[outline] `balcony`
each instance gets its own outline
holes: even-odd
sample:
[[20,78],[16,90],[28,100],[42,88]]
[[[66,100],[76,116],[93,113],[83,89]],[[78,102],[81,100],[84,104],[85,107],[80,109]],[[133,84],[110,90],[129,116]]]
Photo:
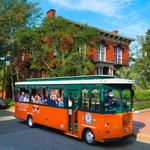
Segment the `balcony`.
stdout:
[[98,56],[95,60],[94,58],[94,63],[109,63],[120,66],[128,66],[129,64],[129,60],[125,59],[116,59],[116,58],[108,61],[108,60],[103,59],[99,59]]
[[114,59],[115,66],[116,65],[128,66],[129,64],[129,60],[121,59]]
[[93,60],[93,61],[95,64],[100,63],[105,63],[114,64],[114,60],[110,61],[112,60],[107,60],[106,57],[106,53],[103,52],[97,51],[96,56]]
[[104,51],[97,50],[96,55],[96,59],[95,57],[94,62],[106,62],[106,52]]

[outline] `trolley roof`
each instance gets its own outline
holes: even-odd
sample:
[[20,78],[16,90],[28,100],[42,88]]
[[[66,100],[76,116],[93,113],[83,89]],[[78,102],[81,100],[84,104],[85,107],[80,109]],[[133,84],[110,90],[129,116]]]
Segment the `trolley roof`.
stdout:
[[15,83],[16,87],[18,85],[58,85],[75,84],[131,84],[135,83],[135,81],[126,79],[115,78],[114,76],[77,76],[79,77],[72,76],[74,77],[63,77],[47,78],[37,78],[27,79],[26,81],[18,82]]

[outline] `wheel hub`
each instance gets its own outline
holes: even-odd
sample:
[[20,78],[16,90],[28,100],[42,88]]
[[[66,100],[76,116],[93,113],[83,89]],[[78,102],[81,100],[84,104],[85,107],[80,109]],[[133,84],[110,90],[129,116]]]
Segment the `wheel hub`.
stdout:
[[32,118],[29,118],[29,122],[28,120],[29,126],[32,126],[33,122],[32,123]]
[[94,139],[94,137],[93,133],[89,131],[88,133],[87,131],[86,138],[89,143],[92,143]]

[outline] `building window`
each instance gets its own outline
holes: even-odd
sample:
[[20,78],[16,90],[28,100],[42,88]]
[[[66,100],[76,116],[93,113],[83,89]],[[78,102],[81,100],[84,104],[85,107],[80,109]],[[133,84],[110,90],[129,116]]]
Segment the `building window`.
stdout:
[[106,46],[103,44],[101,42],[97,49],[97,60],[100,61],[104,61],[102,62],[106,61]]
[[84,44],[78,47],[80,48],[77,49],[79,54],[81,55],[79,56],[86,57],[87,45],[86,43]]
[[116,60],[115,59],[116,64],[122,64],[122,49],[120,47],[116,47],[115,50],[115,58]]

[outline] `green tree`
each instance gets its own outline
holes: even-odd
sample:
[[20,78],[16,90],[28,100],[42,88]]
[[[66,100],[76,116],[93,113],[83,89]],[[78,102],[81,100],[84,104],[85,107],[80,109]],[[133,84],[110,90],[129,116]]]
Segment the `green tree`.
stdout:
[[136,76],[135,80],[136,80],[138,85],[143,89],[149,89],[150,87],[150,62],[149,58],[145,58],[141,57],[143,58],[138,58],[135,62],[134,67],[133,65],[133,70],[131,71],[135,72]]
[[150,58],[150,30],[148,30],[146,34],[146,37],[141,37],[140,43],[141,42],[142,47],[141,51],[142,49],[142,56],[145,57]]
[[37,5],[30,2],[26,0],[0,0],[0,35],[1,33],[0,41],[0,45],[1,45],[0,49],[1,51],[5,51],[5,56],[9,57],[11,76],[12,97],[14,100],[14,80],[16,77],[18,81],[19,79],[17,63],[17,53],[20,49],[16,40],[16,33],[20,30],[28,27],[32,27],[36,24],[39,19],[39,10],[37,7]]
[[140,49],[142,55],[136,55],[139,57],[135,57],[134,60],[134,64],[133,64],[129,67],[124,68],[124,67],[117,71],[117,76],[124,78],[127,78],[136,80],[136,88],[139,89],[149,89],[150,87],[150,30],[147,31],[146,36],[138,37],[137,36],[137,40],[142,47],[141,50]]
[[149,89],[150,87],[150,30],[148,30],[145,37],[143,36],[142,38],[141,36],[140,43],[142,46],[141,50],[142,54],[142,57],[137,59],[135,62],[135,69],[137,73],[137,77],[138,77],[137,79],[141,87],[145,89]]
[[137,71],[136,73],[135,65],[134,65],[127,67],[123,67],[116,71],[116,75],[121,78],[129,79],[136,80],[137,76]]
[[61,17],[56,17],[54,18],[46,18],[41,26],[37,29],[36,34],[37,32],[37,44],[35,44],[39,47],[34,51],[34,58],[32,62],[31,67],[33,69],[41,69],[46,70],[49,74],[51,76],[57,76],[78,75],[89,74],[94,71],[94,66],[91,60],[88,55],[89,53],[89,48],[96,45],[96,42],[91,39],[95,36],[97,36],[100,34],[93,28],[89,27],[86,25],[78,25],[71,22]]
[[124,67],[116,71],[116,75],[121,78],[130,78],[131,75],[129,74],[131,73],[130,70],[131,72],[130,68],[126,67]]

